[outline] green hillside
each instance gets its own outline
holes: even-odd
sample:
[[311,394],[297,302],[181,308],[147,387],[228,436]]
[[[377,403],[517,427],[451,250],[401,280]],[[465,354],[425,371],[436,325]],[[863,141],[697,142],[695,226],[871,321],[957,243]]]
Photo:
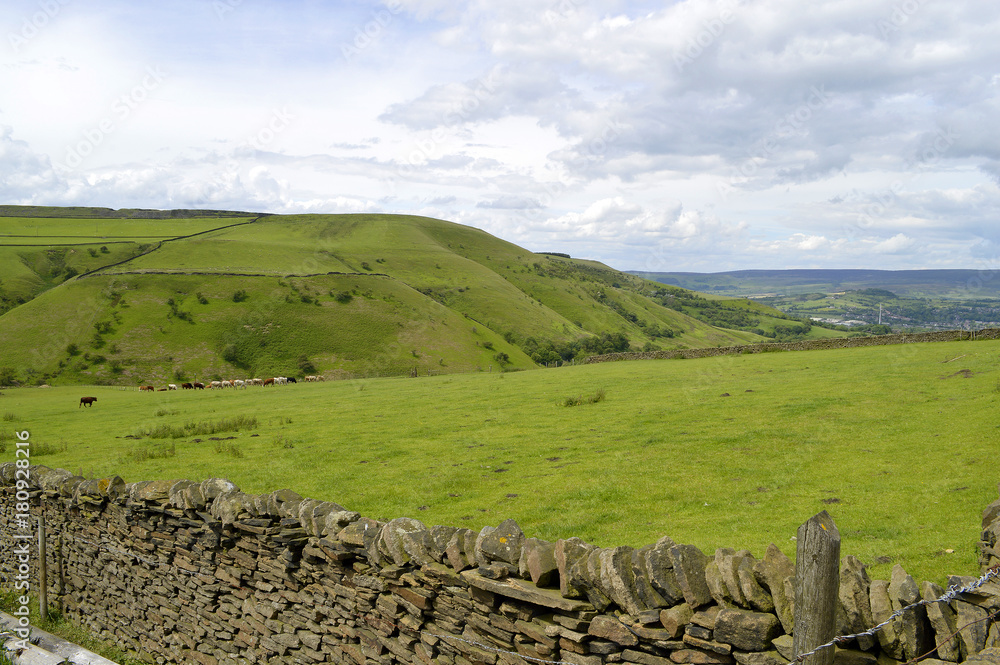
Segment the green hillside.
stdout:
[[[104,209],[72,210],[74,216],[56,217],[54,209],[15,209],[16,217],[0,217],[0,293],[6,312],[0,319],[0,365],[18,382],[135,384],[178,380],[315,373],[362,375],[521,369],[611,350],[665,349],[740,344],[762,339],[756,333],[693,317],[656,295],[659,285],[594,262],[533,253],[474,228],[430,218],[383,214],[282,216],[215,213],[129,211],[115,216]],[[745,301],[733,300],[725,306],[745,307]]]

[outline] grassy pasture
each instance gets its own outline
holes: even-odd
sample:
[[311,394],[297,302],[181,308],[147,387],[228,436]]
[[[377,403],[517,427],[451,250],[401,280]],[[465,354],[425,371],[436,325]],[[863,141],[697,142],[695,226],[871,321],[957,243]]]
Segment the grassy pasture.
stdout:
[[116,241],[147,240],[159,240],[189,235],[249,220],[254,217],[221,219],[217,218],[147,219],[40,217],[0,217],[0,245],[20,244],[45,245],[79,242],[91,242],[96,243]]
[[[526,372],[344,381],[231,391],[141,393],[108,387],[7,389],[1,397],[3,458],[12,459],[12,431],[31,431],[33,462],[99,476],[120,475],[127,480],[228,477],[250,493],[290,487],[304,496],[335,501],[376,519],[413,516],[427,523],[481,528],[514,517],[528,535],[549,539],[577,536],[600,546],[645,545],[665,534],[711,553],[718,547],[746,548],[759,557],[770,541],[794,557],[796,527],[823,508],[835,518],[843,538],[842,553],[858,555],[883,580],[896,562],[917,578],[943,583],[945,574],[975,574],[981,509],[997,497],[996,450],[999,424],[990,415],[1000,399],[999,342],[942,343],[579,366]],[[77,406],[82,395],[99,397],[92,409]],[[226,420],[243,425],[225,432]]]

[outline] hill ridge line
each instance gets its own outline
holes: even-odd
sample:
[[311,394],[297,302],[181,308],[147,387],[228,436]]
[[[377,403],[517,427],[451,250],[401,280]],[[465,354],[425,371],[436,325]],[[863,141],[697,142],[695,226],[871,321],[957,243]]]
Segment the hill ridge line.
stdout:
[[262,277],[318,277],[331,275],[344,276],[379,277],[392,278],[389,274],[381,273],[357,272],[338,272],[334,271],[322,273],[309,273],[305,274],[291,273],[265,273],[231,272],[189,271],[172,271],[160,269],[144,269],[118,272],[97,274],[98,270],[79,275],[77,279],[90,276],[146,275],[180,275],[203,276],[239,276]]

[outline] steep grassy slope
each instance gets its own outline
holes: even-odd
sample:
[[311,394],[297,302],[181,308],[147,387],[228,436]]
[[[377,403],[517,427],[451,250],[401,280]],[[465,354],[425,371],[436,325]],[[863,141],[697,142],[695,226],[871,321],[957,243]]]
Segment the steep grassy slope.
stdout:
[[[29,248],[0,247],[0,251],[22,251],[6,280],[26,283],[25,294],[42,294],[0,317],[0,330],[8,341],[0,352],[0,367],[12,367],[21,381],[151,383],[185,377],[239,376],[343,371],[357,374],[418,373],[536,366],[524,351],[604,336],[638,349],[728,345],[761,339],[753,333],[720,329],[664,305],[647,295],[657,285],[593,262],[533,253],[476,229],[435,219],[396,215],[327,215],[145,219],[0,218],[0,230],[22,232],[35,227],[54,244]],[[113,245],[57,245],[59,237],[76,242],[101,229],[120,242]]]

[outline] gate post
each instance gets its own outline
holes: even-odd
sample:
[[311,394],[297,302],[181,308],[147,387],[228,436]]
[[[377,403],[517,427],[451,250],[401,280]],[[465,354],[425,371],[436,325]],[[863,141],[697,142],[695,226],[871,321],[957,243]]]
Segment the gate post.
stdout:
[[[835,636],[836,626],[836,610],[839,599],[839,574],[840,534],[830,515],[824,510],[799,527],[797,533],[797,540],[794,590],[795,594],[793,650],[796,657],[832,640]],[[822,650],[810,657],[808,665],[833,665],[835,649],[831,647]]]

